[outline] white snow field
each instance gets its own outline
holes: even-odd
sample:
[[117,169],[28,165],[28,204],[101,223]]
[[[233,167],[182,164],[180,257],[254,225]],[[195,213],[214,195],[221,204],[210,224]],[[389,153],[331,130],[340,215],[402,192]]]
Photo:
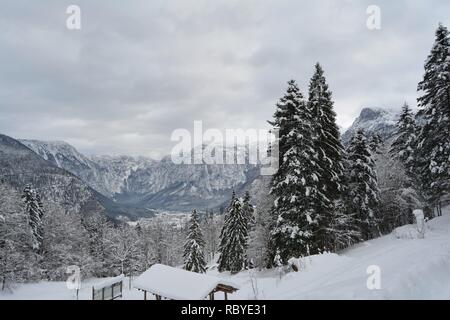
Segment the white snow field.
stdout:
[[[356,245],[338,254],[326,254],[313,256],[301,259],[301,268],[299,272],[291,272],[280,277],[276,270],[262,271],[247,271],[234,275],[209,270],[209,274],[225,278],[238,284],[241,289],[236,293],[229,295],[229,299],[423,299],[450,299],[450,207],[445,207],[442,217],[438,217],[426,223],[425,239],[416,239],[412,230],[415,226],[403,226],[388,235]],[[13,291],[0,293],[0,299],[75,299],[75,293],[67,289],[64,282],[39,282],[41,283],[17,285]],[[367,267],[377,265],[380,271],[380,289],[368,289],[367,280],[371,275],[367,274]],[[79,299],[91,299],[91,287],[101,279],[93,279],[83,283],[79,295]],[[124,283],[124,299],[143,299],[143,294],[135,289],[129,289],[128,277]],[[216,300],[223,297],[218,292]]]

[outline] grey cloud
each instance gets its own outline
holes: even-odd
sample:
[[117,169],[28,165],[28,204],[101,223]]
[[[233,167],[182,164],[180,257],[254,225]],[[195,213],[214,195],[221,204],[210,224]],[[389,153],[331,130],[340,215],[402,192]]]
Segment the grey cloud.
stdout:
[[[6,0],[2,2],[0,16],[0,132],[19,138],[54,139],[67,140],[85,153],[116,153],[143,154],[159,157],[171,149],[170,134],[176,128],[192,128],[194,120],[204,120],[204,128],[265,128],[274,110],[274,104],[283,93],[288,79],[297,79],[305,95],[315,62],[322,62],[333,93],[339,124],[348,126],[363,106],[399,106],[405,100],[415,104],[417,83],[422,75],[423,62],[432,46],[434,31],[439,20],[450,26],[448,1],[403,0],[399,1],[255,1],[164,1],[76,1],[82,11],[82,31],[70,31],[65,28],[66,7],[74,1],[47,0],[38,2]],[[379,32],[366,29],[366,7],[372,4],[381,6],[382,28]]]

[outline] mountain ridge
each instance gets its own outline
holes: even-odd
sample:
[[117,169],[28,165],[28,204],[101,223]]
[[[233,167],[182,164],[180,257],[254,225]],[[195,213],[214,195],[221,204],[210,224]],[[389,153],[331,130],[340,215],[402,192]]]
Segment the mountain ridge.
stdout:
[[[36,153],[43,159],[77,176],[99,194],[106,206],[119,215],[127,211],[129,216],[136,216],[150,214],[157,210],[189,211],[193,208],[204,209],[217,209],[225,207],[232,192],[242,193],[248,189],[257,194],[257,189],[266,185],[270,179],[261,179],[258,165],[242,164],[227,165],[209,164],[175,164],[171,161],[170,156],[166,156],[159,160],[154,160],[146,157],[99,155],[86,156],[81,153],[73,146],[63,141],[43,141],[32,139],[21,139],[20,142]],[[353,133],[359,128],[364,128],[369,134],[377,132],[384,139],[388,139],[394,131],[397,115],[396,110],[385,108],[372,108],[364,107],[353,123],[342,135],[344,145],[348,143]],[[192,152],[200,152],[195,147]]]
[[95,195],[95,191],[75,175],[63,169],[52,164],[18,141],[6,135],[0,134],[0,176],[1,182],[16,190],[22,190],[28,184],[32,184],[38,191],[43,199],[58,204],[67,211],[79,213],[83,213],[83,206],[96,203],[98,208],[102,207]]

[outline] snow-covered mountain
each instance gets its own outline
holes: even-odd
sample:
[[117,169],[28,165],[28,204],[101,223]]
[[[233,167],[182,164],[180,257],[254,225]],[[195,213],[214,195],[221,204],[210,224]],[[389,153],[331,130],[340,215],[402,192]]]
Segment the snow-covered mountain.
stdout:
[[395,127],[398,117],[398,111],[390,109],[376,108],[369,108],[367,107],[362,109],[359,116],[355,120],[351,126],[346,130],[342,136],[342,140],[345,146],[349,142],[356,130],[361,128],[365,130],[365,132],[370,134],[375,133],[379,134],[384,140],[390,137],[394,131]]
[[96,173],[95,180],[99,185],[103,186],[104,194],[112,197],[116,194],[122,193],[126,188],[127,180],[134,171],[149,167],[158,162],[150,158],[144,157],[135,157],[123,155],[115,156],[102,155],[100,156],[92,156],[88,159],[94,164],[93,169]]
[[168,156],[159,161],[143,157],[119,156],[86,156],[77,151],[74,147],[64,142],[53,142],[33,140],[21,140],[21,142],[37,153],[44,159],[70,172],[84,180],[88,185],[103,195],[115,201],[117,205],[122,204],[142,208],[153,208],[173,210],[190,210],[194,207],[201,208],[216,208],[224,204],[229,198],[233,190],[240,191],[258,175],[259,168],[254,165],[225,164],[221,165],[194,164],[174,164]]
[[58,204],[68,212],[84,213],[88,207],[92,208],[94,204],[99,208],[101,208],[100,200],[97,196],[97,192],[91,188],[83,181],[73,174],[55,165],[51,162],[44,159],[18,141],[8,136],[0,134],[0,182],[5,184],[9,187],[21,191],[28,182],[33,185],[44,199]]
[[[248,188],[257,199],[259,190],[268,189],[268,179],[262,179],[259,175],[259,166],[246,164],[174,164],[168,156],[159,161],[143,157],[119,156],[86,156],[77,151],[74,147],[65,142],[50,142],[34,140],[20,140],[44,159],[72,173],[84,181],[92,188],[110,200],[116,206],[132,206],[128,210],[137,211],[141,209],[190,210],[195,207],[199,209],[210,208],[216,208],[225,206],[233,190],[239,193]],[[397,117],[397,112],[378,108],[363,108],[351,127],[346,130],[342,137],[344,144],[348,142],[355,131],[359,128],[363,128],[369,133],[377,133],[386,140],[393,132]],[[198,148],[193,151],[198,152]]]
[[74,174],[86,182],[95,190],[107,197],[112,197],[117,193],[121,192],[126,180],[132,171],[151,164],[155,161],[151,159],[142,157],[118,156],[97,156],[89,157],[82,154],[69,144],[65,142],[60,141],[19,140],[24,144],[43,158],[57,166],[66,170]]
[[232,164],[217,165],[197,164],[174,164],[168,156],[152,166],[133,171],[127,180],[127,184],[122,194],[116,195],[116,199],[123,201],[131,201],[155,208],[161,208],[173,210],[190,210],[195,207],[201,209],[218,207],[228,200],[233,190],[239,191],[259,174],[259,168],[255,166]]

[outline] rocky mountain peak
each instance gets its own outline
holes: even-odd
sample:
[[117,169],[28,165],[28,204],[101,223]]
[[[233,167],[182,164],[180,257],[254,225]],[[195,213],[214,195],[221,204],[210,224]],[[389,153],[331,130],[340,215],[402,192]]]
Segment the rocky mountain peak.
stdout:
[[364,107],[361,111],[359,116],[355,120],[351,126],[346,130],[342,136],[342,140],[345,146],[349,142],[353,134],[359,129],[364,129],[366,133],[371,134],[376,132],[378,134],[384,139],[386,139],[390,137],[394,131],[398,115],[398,111],[393,109],[385,108]]

